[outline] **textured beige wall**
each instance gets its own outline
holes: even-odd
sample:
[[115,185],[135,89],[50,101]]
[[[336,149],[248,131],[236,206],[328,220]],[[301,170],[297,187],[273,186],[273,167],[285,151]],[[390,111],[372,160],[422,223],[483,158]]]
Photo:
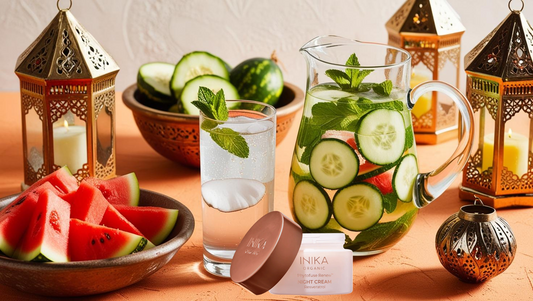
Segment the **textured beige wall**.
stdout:
[[[233,66],[250,57],[268,57],[274,49],[283,64],[286,80],[303,87],[305,83],[305,62],[297,50],[307,41],[318,35],[333,34],[368,41],[387,43],[387,36],[384,24],[405,0],[159,0],[73,0],[72,12],[80,22],[114,58],[121,68],[117,78],[117,90],[122,90],[134,83],[138,67],[145,62],[154,61],[177,62],[183,54],[195,50],[205,50],[220,56]],[[0,90],[18,90],[18,80],[13,71],[17,57],[40,33],[57,13],[56,0],[0,0]],[[508,15],[507,0],[447,0],[461,17],[466,30],[463,36],[462,57],[469,51]],[[523,14],[533,22],[533,3],[527,3]],[[513,7],[518,9],[521,5],[519,0],[514,0]],[[61,0],[61,6],[68,6],[68,0]],[[464,79],[460,87],[464,90]]]

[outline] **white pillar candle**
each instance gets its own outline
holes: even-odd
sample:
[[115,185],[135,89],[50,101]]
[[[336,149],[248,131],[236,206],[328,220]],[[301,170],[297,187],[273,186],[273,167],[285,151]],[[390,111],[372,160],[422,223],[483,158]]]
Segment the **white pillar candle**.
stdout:
[[60,166],[67,166],[74,173],[84,165],[87,161],[87,153],[86,130],[84,126],[69,126],[66,122],[64,127],[54,127],[53,134],[54,156],[54,164]]

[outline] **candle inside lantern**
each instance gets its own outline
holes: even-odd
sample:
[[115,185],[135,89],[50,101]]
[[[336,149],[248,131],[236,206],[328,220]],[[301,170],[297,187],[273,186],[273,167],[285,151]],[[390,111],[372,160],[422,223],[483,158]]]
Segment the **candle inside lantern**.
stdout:
[[[418,98],[418,99],[411,111],[412,114],[418,118],[419,118],[431,109],[432,105],[432,98],[431,93],[427,93]],[[430,75],[420,71],[413,69],[411,77],[410,86],[412,88],[422,83],[431,80]]]
[[68,122],[65,119],[64,126],[54,128],[53,133],[54,157],[54,165],[63,166],[67,165],[70,170],[74,172],[83,167],[83,166],[87,161],[87,153],[86,130],[84,126],[69,126]]
[[[520,177],[528,171],[528,138],[522,135],[515,133],[510,129],[508,133],[504,135],[503,158],[503,164],[507,169]],[[489,134],[484,137],[483,151],[482,170],[487,170],[488,168],[493,166],[494,146],[494,134]]]

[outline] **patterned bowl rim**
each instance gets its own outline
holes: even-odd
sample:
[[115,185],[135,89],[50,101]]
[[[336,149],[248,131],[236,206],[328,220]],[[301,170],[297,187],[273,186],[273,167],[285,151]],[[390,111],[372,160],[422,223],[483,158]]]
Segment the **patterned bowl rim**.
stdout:
[[[148,117],[171,121],[179,121],[187,123],[198,123],[199,118],[198,115],[191,115],[180,113],[169,112],[155,109],[146,106],[138,102],[134,96],[135,91],[137,90],[137,84],[132,84],[123,92],[122,97],[124,104],[135,113],[142,114]],[[300,88],[293,84],[285,82],[284,85],[284,89],[288,89],[294,93],[294,97],[292,101],[281,107],[276,108],[276,114],[279,118],[293,113],[303,107],[304,93]]]

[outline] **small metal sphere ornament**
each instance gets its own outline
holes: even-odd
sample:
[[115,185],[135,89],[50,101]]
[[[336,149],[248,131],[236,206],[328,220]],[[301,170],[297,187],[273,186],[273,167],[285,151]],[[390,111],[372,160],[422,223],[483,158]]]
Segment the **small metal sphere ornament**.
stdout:
[[460,211],[449,217],[440,227],[436,235],[436,248],[441,264],[451,273],[463,281],[476,283],[482,282],[499,274],[506,270],[512,262],[516,253],[517,246],[515,238],[508,223],[503,218],[498,217],[494,208],[484,205],[480,199],[476,197],[474,204],[461,207]]

